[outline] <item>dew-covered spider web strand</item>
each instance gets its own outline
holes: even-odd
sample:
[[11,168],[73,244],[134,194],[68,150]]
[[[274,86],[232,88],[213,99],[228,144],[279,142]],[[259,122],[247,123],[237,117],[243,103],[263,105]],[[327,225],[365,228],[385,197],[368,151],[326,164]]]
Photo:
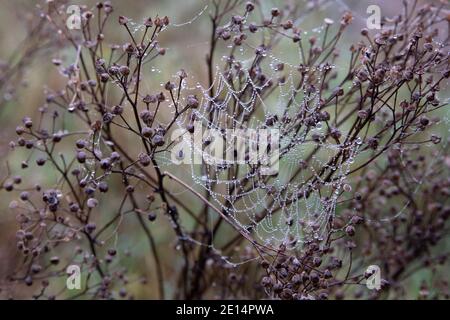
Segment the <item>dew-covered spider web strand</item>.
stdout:
[[[206,156],[205,146],[213,145],[217,137],[209,132],[219,133],[220,137],[226,141],[224,153],[237,153],[238,146],[228,141],[238,141],[247,131],[258,132],[265,129],[276,129],[280,132],[278,170],[276,174],[267,175],[262,172],[262,166],[253,164],[226,162],[221,165],[202,165],[190,164],[192,180],[209,194],[219,208],[236,222],[244,230],[254,230],[258,238],[269,244],[289,243],[294,246],[312,238],[321,237],[330,216],[334,214],[337,201],[352,163],[359,150],[361,143],[361,139],[339,144],[324,140],[328,128],[323,123],[318,89],[311,86],[298,86],[299,74],[298,65],[283,63],[287,76],[281,80],[279,74],[280,60],[268,54],[264,76],[255,76],[250,68],[248,60],[235,60],[231,62],[239,68],[239,75],[232,72],[221,72],[217,68],[213,85],[215,89],[213,97],[210,89],[197,84],[195,89],[201,93],[200,106],[191,114],[184,115],[178,119],[177,124],[182,131],[195,122],[202,123],[203,133],[201,146],[191,145],[191,154],[200,154]],[[258,139],[249,137],[247,145],[239,147],[244,151],[244,159]],[[326,172],[334,172],[333,179],[325,180]],[[341,161],[335,162],[339,153],[347,155]],[[319,68],[315,72],[319,75],[325,71]],[[182,136],[189,141],[191,135],[187,134]],[[168,155],[165,164],[170,165]]]

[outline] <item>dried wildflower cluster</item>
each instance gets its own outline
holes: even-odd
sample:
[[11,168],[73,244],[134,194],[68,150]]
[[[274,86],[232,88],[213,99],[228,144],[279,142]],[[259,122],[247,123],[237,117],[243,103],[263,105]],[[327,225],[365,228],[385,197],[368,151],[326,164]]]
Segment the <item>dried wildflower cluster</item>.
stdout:
[[[318,35],[309,35],[298,26],[303,15],[311,14],[313,6],[306,10],[298,4],[264,11],[259,2],[217,1],[210,2],[211,33],[205,68],[206,84],[191,86],[192,76],[188,65],[162,84],[142,85],[148,76],[145,66],[165,58],[166,49],[158,36],[172,25],[168,17],[146,18],[138,28],[125,16],[116,16],[111,3],[104,1],[92,9],[82,8],[82,31],[69,31],[63,22],[64,5],[44,14],[49,27],[54,28],[74,53],[75,62],[69,63],[55,58],[52,62],[68,81],[60,88],[46,91],[46,99],[36,118],[26,117],[16,129],[17,140],[11,142],[11,148],[29,150],[21,165],[24,177],[8,176],[1,187],[15,198],[10,205],[18,221],[17,248],[23,258],[3,290],[12,298],[20,286],[32,286],[33,298],[132,298],[134,282],[157,289],[159,298],[226,298],[323,299],[406,297],[407,278],[422,268],[436,270],[447,261],[448,253],[433,250],[448,237],[449,199],[450,190],[448,145],[438,129],[449,125],[441,112],[449,104],[444,95],[450,75],[448,33],[437,26],[450,26],[443,6],[408,7],[392,20],[384,19],[381,31],[361,30],[361,38],[344,55],[341,43],[354,17],[347,11],[338,22],[326,18]],[[191,168],[191,177],[180,176],[176,166],[166,161],[174,151],[173,130],[180,129],[189,136],[198,120],[206,129],[278,129],[280,133],[279,173],[262,175],[262,164],[229,164],[219,167],[206,164]],[[75,294],[65,290],[66,268],[73,263],[82,267],[84,288]],[[144,277],[135,277],[123,260],[150,255],[154,268]],[[379,265],[383,272],[382,291],[369,291],[364,287],[368,265]],[[420,291],[420,298],[448,298],[448,283],[438,278],[431,291],[425,282]],[[57,179],[32,186],[22,186],[37,167],[52,171]],[[128,233],[141,235],[148,241],[149,249],[123,250]],[[164,227],[177,260],[169,259],[154,234]],[[106,36],[111,29],[124,31],[128,40],[120,44],[109,44]],[[181,188],[195,200],[184,202],[173,189]],[[280,48],[298,54],[295,63],[288,57],[280,57]],[[207,147],[213,141],[206,135],[201,142]]]

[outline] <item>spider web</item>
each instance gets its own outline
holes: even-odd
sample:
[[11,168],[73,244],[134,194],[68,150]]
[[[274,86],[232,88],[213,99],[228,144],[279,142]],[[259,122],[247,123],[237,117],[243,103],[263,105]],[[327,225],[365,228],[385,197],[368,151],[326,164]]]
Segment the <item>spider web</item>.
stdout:
[[[234,59],[233,64],[241,66],[241,79],[224,73],[217,63],[213,86],[215,92],[199,83],[193,87],[183,86],[181,90],[191,90],[199,94],[200,106],[191,114],[187,114],[177,120],[178,127],[186,133],[186,127],[195,120],[201,122],[204,129],[219,133],[224,140],[235,141],[239,139],[242,131],[230,135],[229,129],[253,130],[268,129],[267,123],[276,116],[279,120],[271,127],[280,130],[279,148],[280,152],[279,170],[277,175],[261,175],[261,169],[251,165],[239,163],[229,163],[219,166],[190,164],[190,173],[193,183],[205,192],[219,209],[244,230],[252,229],[258,238],[267,244],[276,245],[283,243],[296,247],[305,241],[321,237],[330,216],[334,215],[338,199],[343,190],[347,174],[361,146],[361,139],[346,145],[321,141],[315,142],[313,137],[323,137],[328,129],[317,117],[320,107],[318,89],[313,90],[295,86],[298,79],[298,65],[282,60],[270,52],[265,53],[264,73],[267,79],[257,82],[248,75],[253,60],[246,57],[254,53],[255,47],[244,46],[239,49],[239,57]],[[309,117],[318,122],[312,128],[303,126],[296,132],[294,119],[299,116],[303,119]],[[173,164],[170,160],[170,152],[178,152],[173,149],[164,154],[159,154],[161,166],[173,169]],[[349,153],[346,161],[332,165],[329,164],[335,155],[342,150]],[[325,181],[318,172],[322,167],[335,171],[334,178],[330,181]],[[203,148],[190,144],[191,154],[201,154],[207,157]],[[268,99],[261,96],[261,92],[273,86],[273,91]],[[285,79],[280,81],[280,73],[277,69],[281,62],[284,66]],[[215,137],[205,132],[202,142],[213,141]],[[247,95],[235,87],[237,80],[242,82],[241,88],[245,88]],[[185,134],[180,138],[189,144],[191,138],[189,134]],[[232,152],[233,146],[227,143],[225,153]],[[326,69],[315,70],[319,76],[318,81]],[[317,145],[320,152],[311,154]],[[248,146],[257,142],[249,138]],[[228,57],[224,56],[221,63],[225,63]],[[247,113],[255,115],[246,118]],[[292,122],[282,122],[288,118]],[[302,54],[298,50],[298,58]]]
[[[237,49],[231,61],[229,56],[224,56],[216,62],[213,84],[208,87],[192,78],[193,86],[183,83],[181,90],[199,95],[199,107],[191,113],[187,113],[177,119],[176,124],[183,133],[180,138],[191,147],[189,155],[181,154],[173,147],[158,155],[159,166],[174,170],[171,152],[180,160],[195,153],[210,158],[204,147],[205,142],[212,143],[217,137],[207,131],[212,131],[226,141],[238,141],[246,130],[276,129],[280,131],[278,175],[263,175],[260,167],[244,163],[228,162],[220,165],[190,164],[189,171],[193,184],[211,199],[212,203],[243,230],[252,230],[260,241],[271,245],[288,244],[292,247],[300,247],[302,243],[322,238],[326,225],[334,214],[340,197],[352,188],[346,184],[346,178],[353,163],[370,150],[364,150],[361,138],[342,143],[323,138],[330,129],[320,117],[321,104],[318,86],[297,85],[299,78],[299,65],[302,60],[302,52],[298,46],[289,46],[289,54],[281,50],[273,51],[253,45],[248,41]],[[195,121],[200,122],[206,131],[200,146],[191,143],[191,137],[185,129]],[[341,68],[333,64],[323,63],[312,69],[315,79],[309,79],[312,83],[319,84],[325,72]],[[261,78],[250,76],[255,56],[255,50],[259,50],[263,61],[257,71],[265,76]],[[188,25],[200,18],[206,10],[206,5],[194,18],[184,23],[174,24],[174,28]],[[253,136],[248,139],[248,145],[240,148],[248,153],[259,140]],[[227,143],[224,154],[240,151],[235,145]],[[332,161],[340,151],[347,156],[338,162]],[[321,34],[324,26],[310,30],[310,34]],[[311,127],[299,123],[307,118],[313,119]],[[331,179],[327,179],[322,170],[334,172]],[[224,71],[222,65],[230,64],[232,72]],[[172,104],[169,108],[173,113],[176,107]],[[239,130],[230,135],[229,129]],[[271,94],[265,97],[265,92],[270,90]],[[344,136],[341,141],[348,141]],[[256,36],[262,31],[257,30]]]

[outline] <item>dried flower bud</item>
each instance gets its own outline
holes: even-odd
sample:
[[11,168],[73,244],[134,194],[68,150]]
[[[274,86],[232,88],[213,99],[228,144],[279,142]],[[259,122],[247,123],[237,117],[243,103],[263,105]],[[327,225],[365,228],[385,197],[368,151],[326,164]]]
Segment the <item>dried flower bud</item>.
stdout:
[[143,102],[147,104],[154,103],[158,102],[157,101],[157,99],[155,95],[148,95],[148,94],[143,98]]
[[187,106],[191,108],[196,108],[200,105],[199,104],[197,97],[194,95],[190,95],[186,98],[187,102]]
[[367,111],[365,110],[359,110],[357,113],[358,117],[362,119],[367,119],[369,115]]
[[242,24],[243,20],[243,17],[238,15],[233,15],[231,19],[233,24],[238,25]]
[[85,230],[86,232],[90,234],[95,231],[96,227],[96,224],[94,223],[88,223],[87,225],[86,223]]
[[363,69],[362,69],[358,71],[357,75],[358,79],[362,82],[367,81],[369,76],[368,77],[368,73]]
[[149,123],[153,120],[154,116],[154,113],[148,110],[142,110],[139,115],[142,120],[146,123],[148,124]]
[[339,129],[335,128],[331,128],[330,133],[331,137],[335,138],[333,139],[338,139],[340,138],[342,134]]
[[255,33],[258,29],[257,25],[253,23],[250,23],[248,27],[250,32]]
[[420,119],[420,124],[423,126],[427,126],[429,123],[430,122],[428,118],[424,116],[423,115]]
[[121,115],[123,112],[123,106],[119,105],[117,105],[112,108],[112,113],[115,115]]
[[434,134],[432,134],[430,138],[432,142],[432,143],[437,144],[439,144],[441,141],[441,137],[438,136]]
[[292,20],[288,20],[282,24],[282,26],[284,30],[288,30],[292,28],[293,26],[293,22]]
[[356,215],[352,216],[352,217],[350,221],[351,224],[356,225],[360,224],[365,220],[362,217]]
[[123,16],[119,16],[119,20],[118,20],[120,25],[126,25],[129,21],[129,19],[127,17]]
[[87,200],[87,204],[88,208],[94,208],[98,206],[98,200],[94,198],[90,198]]
[[231,33],[227,31],[223,31],[221,34],[221,38],[226,41],[230,39],[231,37]]
[[161,56],[165,55],[166,51],[166,49],[164,48],[158,48],[157,50],[159,55],[163,55]]
[[163,93],[164,92],[160,92],[157,96],[157,97],[158,102],[164,102],[166,98],[165,97]]
[[118,66],[112,65],[114,66],[109,67],[108,69],[108,73],[113,76],[117,75],[117,73],[118,75],[120,71]]
[[146,127],[143,127],[142,131],[142,135],[147,138],[152,137],[154,133],[154,129],[153,129],[149,127],[145,126]]
[[3,184],[3,188],[8,192],[9,192],[13,191],[14,187],[12,182],[8,181],[7,181]]
[[157,146],[163,146],[165,143],[164,137],[158,134],[157,134],[153,137],[152,142],[153,144]]
[[22,135],[25,131],[25,129],[21,126],[17,126],[16,129],[16,134],[18,135]]
[[175,89],[176,87],[177,86],[173,83],[169,81],[165,84],[165,88],[167,91],[171,91]]
[[38,166],[42,166],[45,165],[46,159],[44,158],[38,158],[36,161],[36,163]]
[[111,168],[111,160],[109,158],[105,158],[100,161],[100,166],[103,170],[107,170]]
[[271,10],[271,14],[274,18],[275,17],[279,16],[280,12],[278,8],[272,8]]
[[369,146],[371,149],[376,150],[378,147],[379,143],[377,138],[372,137],[367,140],[368,147]]
[[112,122],[114,118],[114,114],[110,113],[111,112],[106,112],[103,116],[103,122],[106,124],[108,124]]
[[59,263],[60,259],[58,258],[60,257],[54,256],[50,258],[50,263],[54,265],[60,264]]
[[33,122],[32,122],[31,118],[28,117],[24,117],[22,121],[26,128],[31,128],[33,126]]
[[99,183],[98,187],[100,192],[104,193],[108,192],[109,188],[107,183],[103,181]]
[[185,79],[187,76],[187,74],[185,70],[184,69],[180,69],[177,74],[180,78],[181,79]]
[[249,12],[253,11],[255,7],[254,3],[253,3],[249,1],[246,3],[246,11]]
[[119,72],[120,72],[122,76],[128,76],[130,72],[130,71],[129,67],[122,65],[124,66],[120,66],[119,68]]
[[348,234],[346,235],[353,236],[355,235],[355,228],[352,226],[350,225],[345,228],[345,232]]
[[144,21],[144,25],[148,28],[153,26],[153,22],[151,18],[146,18]]
[[78,152],[76,157],[78,162],[81,163],[85,163],[87,156],[85,152],[84,151],[80,151]]
[[120,160],[120,155],[119,153],[114,151],[114,152],[111,153],[110,158],[112,161],[116,161]]
[[151,164],[151,159],[149,155],[145,153],[140,153],[138,156],[139,163],[143,166],[146,167]]
[[154,221],[155,221],[157,217],[156,213],[152,212],[149,212],[147,216],[148,220],[153,222]]

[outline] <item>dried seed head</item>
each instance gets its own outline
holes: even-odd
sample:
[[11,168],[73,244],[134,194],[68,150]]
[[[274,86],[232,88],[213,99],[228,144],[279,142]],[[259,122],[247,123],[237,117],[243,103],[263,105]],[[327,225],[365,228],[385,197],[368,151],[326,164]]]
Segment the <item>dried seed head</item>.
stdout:
[[153,129],[149,127],[145,126],[146,127],[143,127],[142,131],[142,135],[147,138],[152,137],[154,133],[154,129]]
[[104,193],[108,192],[109,186],[108,188],[108,184],[105,182],[103,181],[99,183],[98,187],[100,192]]
[[185,70],[184,69],[180,69],[177,74],[180,78],[181,79],[185,79],[187,76],[187,74]]
[[92,208],[90,209],[97,207],[98,205],[98,200],[94,198],[90,198],[87,200],[87,204],[88,208]]
[[342,135],[342,134],[339,129],[335,128],[331,128],[330,133],[331,137],[333,137],[335,139],[339,139]]
[[120,154],[117,152],[115,151],[111,153],[110,158],[113,162],[116,161],[120,160]]
[[105,158],[100,161],[100,166],[103,170],[107,170],[111,168],[111,160],[109,158]]
[[100,78],[101,82],[105,83],[106,82],[109,80],[109,74],[107,73],[101,73]]
[[117,105],[112,108],[112,113],[115,115],[121,115],[123,112],[123,106],[119,105]]
[[149,212],[147,216],[148,220],[153,222],[154,221],[155,221],[157,217],[155,212],[151,211],[153,212]]
[[359,110],[357,113],[358,117],[362,119],[367,119],[369,114],[368,113],[366,110]]
[[128,76],[130,72],[130,70],[128,66],[123,66],[125,65],[119,67],[119,71],[122,76]]
[[24,281],[27,286],[31,286],[33,284],[33,280],[31,276],[27,276]]
[[164,86],[167,91],[171,91],[175,89],[176,87],[177,86],[173,83],[169,81],[164,85],[166,86]]
[[141,111],[139,115],[140,117],[144,122],[144,123],[148,124],[152,121],[154,117],[154,113],[148,110],[143,110],[145,111]]
[[140,153],[138,156],[139,163],[143,166],[145,167],[151,164],[151,160],[150,156],[146,153]]
[[231,19],[233,24],[238,25],[242,24],[243,20],[243,17],[238,15],[233,15]]
[[22,201],[27,201],[29,198],[29,193],[27,191],[23,191],[22,193],[21,191],[20,198]]
[[9,192],[13,191],[14,187],[12,182],[11,181],[7,181],[3,184],[3,188],[7,191]]
[[46,161],[46,159],[44,158],[39,158],[36,160],[36,164],[39,166],[41,166],[45,165]]
[[129,21],[129,19],[127,17],[123,16],[119,16],[119,19],[118,20],[120,25],[126,25]]
[[32,122],[31,118],[28,117],[24,117],[22,121],[26,128],[31,128],[33,126],[33,122]]
[[355,235],[355,228],[351,225],[350,225],[345,228],[345,232],[348,234],[346,235],[353,236]]
[[197,97],[194,95],[190,95],[186,98],[187,102],[187,106],[191,108],[196,108],[200,105],[199,104]]
[[153,137],[152,142],[153,144],[157,146],[163,146],[165,143],[164,137],[158,134],[157,134]]
[[275,17],[279,16],[280,12],[281,11],[277,8],[272,8],[271,10],[271,14],[274,18]]
[[231,34],[230,32],[225,30],[226,31],[222,31],[220,34],[221,38],[226,41],[230,39],[231,38]]
[[60,264],[59,263],[60,259],[58,258],[60,257],[54,256],[50,258],[50,263],[54,265]]
[[164,92],[160,92],[157,96],[158,103],[159,102],[164,102],[165,100],[166,99],[164,94],[162,93]]
[[164,48],[158,48],[157,50],[159,55],[165,55],[166,51],[166,49]]
[[352,217],[350,221],[351,224],[356,225],[360,224],[365,220],[362,217],[356,215],[352,216]]
[[25,129],[21,126],[17,126],[16,129],[16,134],[18,135],[22,135],[24,133]]
[[80,151],[78,152],[76,157],[78,162],[81,163],[85,163],[87,156],[85,152],[84,151]]
[[85,231],[90,234],[96,230],[96,224],[94,223],[89,223],[85,225]]
[[153,26],[153,22],[151,18],[146,18],[144,21],[144,25],[148,28],[152,27]]
[[155,95],[148,95],[148,94],[142,99],[144,103],[148,104],[152,103],[156,103],[157,101],[157,99]]

